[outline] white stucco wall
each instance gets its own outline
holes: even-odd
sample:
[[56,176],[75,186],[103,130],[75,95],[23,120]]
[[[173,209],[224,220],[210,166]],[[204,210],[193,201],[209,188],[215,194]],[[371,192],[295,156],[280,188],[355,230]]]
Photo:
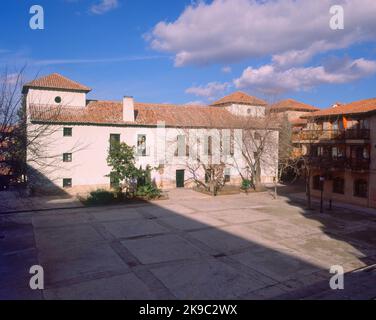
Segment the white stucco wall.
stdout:
[[[27,96],[27,101],[28,105],[30,104],[53,105],[57,105],[73,107],[86,107],[86,94],[81,92],[58,91],[56,90],[47,90],[29,89]],[[61,97],[62,101],[60,104],[56,103],[54,99],[58,96]]]
[[[35,162],[32,153],[28,152],[28,163],[34,172],[38,172],[40,177],[44,177],[56,187],[62,188],[64,178],[71,178],[73,187],[100,186],[109,186],[111,180],[107,176],[110,172],[106,159],[108,154],[110,134],[121,134],[121,141],[136,147],[138,135],[142,134],[146,135],[146,142],[147,156],[136,156],[137,165],[145,168],[148,164],[153,168],[157,167],[161,162],[165,164],[162,177],[156,169],[151,176],[158,183],[164,181],[163,187],[175,187],[176,170],[186,170],[185,179],[189,180],[191,176],[187,166],[188,157],[176,157],[174,154],[177,147],[177,136],[182,134],[181,130],[173,128],[165,129],[167,157],[161,153],[162,139],[160,135],[164,129],[141,127],[116,127],[94,126],[67,126],[50,126],[47,133],[40,137],[41,142],[39,150],[46,158],[49,165],[41,165],[40,161]],[[278,152],[277,141],[265,154],[262,165],[262,182],[271,182],[276,174]],[[241,155],[240,147],[235,146],[234,160],[228,157],[226,161],[231,171],[232,179],[240,178],[238,169],[243,170],[246,165]],[[63,153],[72,153],[73,162],[63,163]],[[72,137],[63,137],[63,127],[72,128]],[[41,125],[29,124],[29,130],[34,131]],[[274,132],[272,138],[278,140],[278,132]],[[201,176],[203,179],[205,173],[201,172]]]
[[264,106],[255,106],[239,104],[232,104],[226,107],[226,109],[230,112],[236,115],[241,116],[265,117],[265,110],[266,110]]

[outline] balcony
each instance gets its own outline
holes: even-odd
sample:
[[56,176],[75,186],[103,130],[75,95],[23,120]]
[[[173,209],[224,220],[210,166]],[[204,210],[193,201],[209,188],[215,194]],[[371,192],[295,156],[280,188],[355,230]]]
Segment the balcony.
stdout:
[[370,129],[347,129],[345,130],[304,130],[297,133],[293,133],[292,140],[296,142],[309,142],[313,143],[317,141],[341,140],[351,139],[356,140],[365,140],[370,139]]
[[370,166],[370,159],[364,159],[352,158],[354,159],[349,159],[348,164],[348,166],[351,170],[356,171],[364,171],[369,170]]
[[346,169],[350,169],[354,171],[364,171],[369,170],[370,166],[370,159],[354,158],[350,159],[344,158],[338,158],[313,156],[309,158],[309,164],[313,167],[324,169],[340,169],[344,170]]
[[345,138],[345,131],[343,130],[304,130],[296,134],[295,132],[293,135],[293,141],[301,141],[312,142],[324,140],[341,140]]
[[326,169],[331,169],[329,168],[338,169],[345,169],[347,166],[347,159],[345,158],[338,158],[313,156],[309,160],[311,166]]
[[355,139],[366,140],[370,139],[370,129],[348,129],[345,131],[345,135],[346,139]]

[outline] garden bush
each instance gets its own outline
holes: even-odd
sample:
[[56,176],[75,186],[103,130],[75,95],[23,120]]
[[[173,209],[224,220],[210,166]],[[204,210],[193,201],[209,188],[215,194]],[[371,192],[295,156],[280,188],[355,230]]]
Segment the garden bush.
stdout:
[[162,196],[162,191],[152,184],[144,184],[146,185],[139,186],[136,193],[136,196],[148,199],[156,199]]
[[249,190],[252,186],[252,182],[249,180],[246,179],[242,181],[242,184],[241,189],[244,190]]
[[113,203],[116,199],[114,193],[103,189],[99,189],[91,192],[89,196],[85,201],[87,205],[105,205]]

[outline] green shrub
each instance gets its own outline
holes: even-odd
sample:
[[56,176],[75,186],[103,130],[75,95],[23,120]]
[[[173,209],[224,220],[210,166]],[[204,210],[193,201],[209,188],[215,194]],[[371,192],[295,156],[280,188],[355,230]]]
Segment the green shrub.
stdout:
[[249,190],[252,186],[252,184],[250,180],[245,179],[245,180],[242,181],[242,184],[241,189],[245,190]]
[[116,198],[114,193],[106,190],[100,189],[91,192],[89,196],[86,200],[86,204],[89,205],[105,205],[110,204],[114,202]]
[[161,190],[151,184],[146,184],[142,186],[139,186],[136,193],[136,196],[148,199],[155,199],[160,197],[161,195]]

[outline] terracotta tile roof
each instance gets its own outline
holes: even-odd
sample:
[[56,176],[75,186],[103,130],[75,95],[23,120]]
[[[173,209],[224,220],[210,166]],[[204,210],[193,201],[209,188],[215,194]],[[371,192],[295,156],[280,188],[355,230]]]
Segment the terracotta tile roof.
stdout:
[[371,98],[373,99],[369,99],[357,101],[347,104],[341,105],[316,112],[303,117],[319,117],[330,116],[341,115],[360,114],[364,114],[372,112],[376,112],[376,98]]
[[54,73],[49,75],[36,79],[24,85],[24,90],[31,88],[40,88],[59,89],[63,89],[77,91],[81,91],[88,92],[92,90],[88,87],[67,78],[57,73]]
[[310,105],[297,101],[293,99],[287,99],[278,102],[270,106],[270,110],[273,112],[294,111],[311,111],[309,112],[319,111],[320,109]]
[[290,120],[290,123],[294,126],[299,126],[304,125],[308,123],[307,119],[298,118]]
[[193,127],[234,128],[241,128],[245,125],[256,127],[260,126],[259,121],[246,117],[235,116],[225,109],[208,106],[175,105],[140,103],[135,102],[135,122],[124,122],[122,118],[122,102],[100,101],[90,101],[85,108],[73,107],[61,107],[41,105],[30,105],[30,111],[31,121],[36,121],[58,123],[89,124],[108,125],[128,125],[155,126],[163,120],[168,127]]
[[217,101],[213,103],[212,102],[212,106],[217,106],[229,104],[233,103],[240,104],[246,104],[258,106],[266,106],[267,104],[264,100],[251,96],[243,92],[239,91],[238,91],[224,97]]

